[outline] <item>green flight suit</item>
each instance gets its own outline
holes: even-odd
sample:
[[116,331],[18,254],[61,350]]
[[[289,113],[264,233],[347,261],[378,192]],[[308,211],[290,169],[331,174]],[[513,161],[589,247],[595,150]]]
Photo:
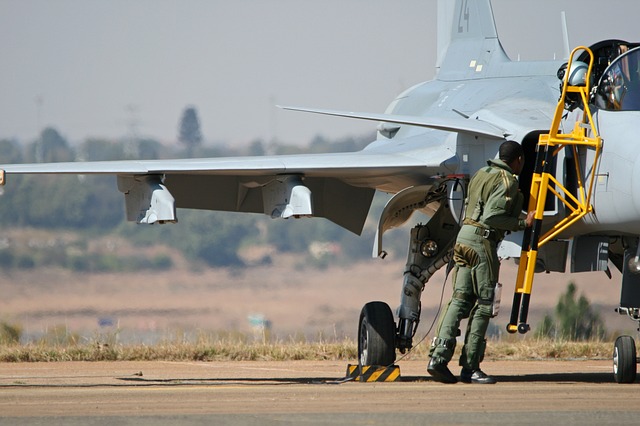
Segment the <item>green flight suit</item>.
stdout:
[[440,318],[436,336],[432,343],[430,355],[436,363],[448,363],[454,354],[460,323],[463,318],[469,318],[462,351],[459,363],[463,368],[476,371],[483,357],[486,344],[485,336],[492,313],[492,306],[495,288],[499,273],[499,261],[497,255],[497,244],[503,239],[506,232],[524,229],[525,221],[519,217],[523,204],[523,197],[518,188],[518,182],[511,168],[501,160],[493,159],[488,161],[488,166],[481,169],[473,176],[469,184],[466,202],[465,219],[456,240],[453,256],[455,263],[452,277],[454,285],[452,298]]

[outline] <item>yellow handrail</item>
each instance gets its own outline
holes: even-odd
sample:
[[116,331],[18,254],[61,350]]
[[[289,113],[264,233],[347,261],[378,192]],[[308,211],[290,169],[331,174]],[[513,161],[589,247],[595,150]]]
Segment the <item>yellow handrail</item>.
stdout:
[[[517,276],[510,322],[506,329],[511,333],[526,333],[530,328],[527,322],[528,311],[539,247],[550,241],[593,210],[591,203],[596,168],[601,152],[602,142],[593,120],[588,101],[592,68],[594,60],[593,54],[589,48],[580,45],[572,51],[564,78],[561,96],[557,104],[549,133],[540,135],[537,148],[537,157],[531,185],[528,211],[534,211],[534,222],[532,227],[525,230]],[[573,194],[552,175],[552,159],[565,147],[573,150],[574,163],[577,179],[577,193]],[[564,111],[567,93],[577,93],[580,97],[583,109],[582,120],[576,122],[572,131],[566,134],[559,133],[560,126]],[[546,199],[549,192],[564,204],[570,213],[560,221],[552,226],[544,235],[540,235]],[[589,56],[589,64],[585,84],[581,86],[569,85],[570,69],[577,51],[586,51]],[[577,147],[593,148],[595,152],[587,190],[585,187],[577,153]]]

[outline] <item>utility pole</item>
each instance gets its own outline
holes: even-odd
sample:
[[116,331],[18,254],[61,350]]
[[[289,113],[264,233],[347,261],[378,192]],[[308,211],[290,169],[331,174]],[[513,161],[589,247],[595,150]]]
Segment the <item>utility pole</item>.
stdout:
[[44,161],[43,156],[42,123],[44,98],[42,94],[38,94],[34,99],[36,106],[36,115],[37,123],[36,121],[37,131],[37,135],[34,154],[36,163],[40,163]]
[[124,107],[128,114],[127,125],[128,132],[124,147],[124,152],[126,157],[135,159],[139,157],[139,148],[138,144],[139,138],[139,134],[138,130],[140,123],[138,116],[139,107],[133,103],[129,103]]

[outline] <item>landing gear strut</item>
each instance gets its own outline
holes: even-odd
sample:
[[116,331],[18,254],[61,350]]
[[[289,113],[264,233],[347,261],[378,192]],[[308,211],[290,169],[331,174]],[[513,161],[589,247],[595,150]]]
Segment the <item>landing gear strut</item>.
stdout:
[[405,267],[400,306],[397,311],[398,323],[396,328],[393,314],[387,304],[382,302],[371,302],[366,304],[361,312],[358,333],[358,356],[360,365],[370,365],[389,366],[395,361],[395,348],[404,353],[412,347],[412,341],[420,319],[421,305],[420,298],[426,282],[440,268],[449,262],[451,250],[457,231],[457,223],[444,196],[444,187],[427,195],[425,200],[434,200],[431,204],[435,204],[438,208],[426,225],[419,224],[412,229],[407,262]]

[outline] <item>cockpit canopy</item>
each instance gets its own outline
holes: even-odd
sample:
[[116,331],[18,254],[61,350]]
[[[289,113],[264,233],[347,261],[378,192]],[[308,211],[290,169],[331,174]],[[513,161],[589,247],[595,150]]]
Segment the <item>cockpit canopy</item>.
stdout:
[[634,45],[624,44],[620,44],[619,47],[620,54],[609,64],[600,76],[594,75],[597,85],[593,101],[597,107],[605,110],[616,111],[621,111],[640,110],[640,47],[629,48]]

